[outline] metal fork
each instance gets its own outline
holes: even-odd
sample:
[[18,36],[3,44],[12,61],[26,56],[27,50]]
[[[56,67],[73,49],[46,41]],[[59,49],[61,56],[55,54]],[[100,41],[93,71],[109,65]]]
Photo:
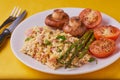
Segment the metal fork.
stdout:
[[12,22],[20,15],[21,9],[22,8],[15,7],[14,8],[11,13],[10,15],[3,23],[0,27],[0,29],[6,25]]

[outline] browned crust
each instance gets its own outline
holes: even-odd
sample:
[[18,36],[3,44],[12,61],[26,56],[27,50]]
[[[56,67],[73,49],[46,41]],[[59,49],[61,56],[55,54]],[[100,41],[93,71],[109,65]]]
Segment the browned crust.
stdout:
[[48,26],[55,28],[62,29],[66,21],[67,23],[69,20],[69,16],[65,13],[63,17],[64,18],[60,20],[56,20],[52,18],[52,14],[48,15],[45,20],[45,24]]
[[[81,36],[85,33],[86,29],[87,28],[83,25],[79,27],[75,30],[73,30],[70,25],[66,24],[65,24],[63,28],[63,31],[66,33],[68,33],[74,36]],[[65,27],[67,27],[71,28],[69,31],[64,30]]]

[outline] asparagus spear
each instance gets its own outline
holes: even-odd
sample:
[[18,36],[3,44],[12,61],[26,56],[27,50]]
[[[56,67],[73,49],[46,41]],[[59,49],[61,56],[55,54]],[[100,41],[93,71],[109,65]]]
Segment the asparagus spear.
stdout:
[[85,47],[81,52],[79,56],[80,59],[83,58],[86,53],[88,53],[89,46],[92,42],[94,39],[94,34],[92,34],[90,39],[88,43],[87,43]]
[[58,60],[59,61],[66,58],[69,54],[71,50],[75,47],[75,44],[72,44],[67,50],[63,56],[62,54]]
[[70,59],[65,65],[65,68],[69,67],[69,66],[76,55],[77,52],[78,54],[79,48],[78,50],[78,45],[76,45],[74,50],[73,54]]
[[76,57],[79,51],[80,50],[84,47],[86,43],[89,39],[93,33],[91,30],[90,33],[86,36],[85,37],[83,41],[79,44],[78,43],[77,47],[75,47],[74,51],[69,61],[67,61],[66,65],[65,63],[65,68],[69,67],[69,65],[71,65],[72,60]]
[[[58,59],[59,63],[62,59],[66,59],[70,53],[73,48],[74,48],[76,44],[74,43],[72,43],[65,53],[59,57],[61,58]],[[79,42],[83,42],[81,41],[85,40],[85,38],[89,35],[91,31],[90,30],[88,31],[81,37]],[[77,42],[77,44],[78,44],[78,43]]]
[[[88,61],[88,62],[92,62],[95,61],[95,58],[91,57]],[[97,62],[96,61],[96,63],[97,63]]]

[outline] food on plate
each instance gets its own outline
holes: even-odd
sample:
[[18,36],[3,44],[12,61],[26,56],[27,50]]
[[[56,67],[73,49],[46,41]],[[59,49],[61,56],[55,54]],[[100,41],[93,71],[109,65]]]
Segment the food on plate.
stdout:
[[87,8],[86,8],[78,15],[80,16],[74,16],[70,18],[69,17],[67,13],[66,13],[61,9],[55,9],[53,13],[48,15],[45,20],[46,27],[33,27],[29,29],[25,32],[26,37],[24,41],[24,43],[21,49],[21,52],[30,56],[36,60],[49,67],[53,69],[56,69],[61,67],[70,68],[75,67],[79,67],[90,62],[95,61],[96,58],[94,57],[101,58],[105,58],[113,54],[116,49],[116,46],[115,41],[118,37],[120,35],[120,31],[119,29],[115,27],[110,25],[108,26],[99,26],[97,25],[101,24],[102,18],[101,14],[99,11],[95,11],[91,9]]
[[96,39],[98,39],[102,37],[105,37],[110,39],[115,40],[119,37],[120,33],[120,30],[117,28],[111,25],[107,26],[101,26],[94,29],[94,35]]
[[[93,32],[92,31],[89,31],[84,34],[80,39],[79,41],[71,45],[66,52],[67,54],[64,54],[64,56],[60,57],[60,59],[63,58],[65,59],[66,56],[67,56],[67,54],[69,54],[69,52],[72,50],[71,47],[74,48],[73,50],[75,51],[73,51],[72,55],[71,55],[71,58],[67,62],[65,62],[66,64],[65,64],[65,68],[69,67],[76,56],[78,56],[79,59],[82,59],[86,54],[89,54],[89,52],[87,47],[89,45],[89,43],[91,43],[94,40],[92,39],[89,41],[89,39],[93,35]],[[87,59],[88,63],[90,60],[93,59],[93,57],[91,57]],[[86,44],[88,44],[86,45]],[[60,61],[60,60],[58,59]],[[88,41],[89,41],[89,42]],[[69,51],[69,52],[68,52]],[[81,57],[80,56],[81,56]],[[62,63],[63,63],[63,62]]]
[[68,33],[74,36],[81,36],[85,33],[86,29],[86,27],[82,24],[80,19],[79,16],[74,16],[73,18],[72,16],[67,24],[66,22],[63,28],[63,31],[66,33]]
[[55,9],[53,13],[48,15],[45,20],[45,24],[48,26],[53,27],[51,28],[55,28],[59,29],[57,28],[62,29],[63,25],[64,27],[65,22],[68,22],[69,21],[69,17],[67,13],[66,13],[61,9]]
[[113,54],[116,49],[115,41],[110,39],[105,38],[101,38],[99,39],[94,41],[89,47],[90,52],[95,56],[100,58],[104,58],[109,56]]
[[84,9],[80,14],[79,13],[80,18],[84,24],[86,26],[88,27],[86,28],[93,28],[97,26],[101,23],[102,19],[101,13],[98,11],[93,10],[89,8]]
[[21,52],[26,54],[37,60],[43,64],[44,64],[48,66],[53,69],[56,69],[63,66],[67,68],[70,67],[78,67],[90,62],[93,60],[91,54],[88,54],[88,52],[83,56],[80,59],[79,56],[81,54],[80,51],[81,50],[83,49],[89,40],[89,38],[93,35],[93,31],[89,31],[84,34],[80,39],[76,37],[74,37],[68,33],[66,33],[62,31],[57,29],[58,30],[52,30],[51,28],[47,27],[32,27],[34,28],[30,28],[26,33],[26,37],[24,41],[23,47],[21,48]]
[[[85,47],[83,47],[85,48],[81,50],[83,51],[81,51],[79,56],[80,60],[86,53],[89,53],[89,47],[91,43],[95,40],[94,35],[92,34]],[[90,61],[94,59],[92,57]]]

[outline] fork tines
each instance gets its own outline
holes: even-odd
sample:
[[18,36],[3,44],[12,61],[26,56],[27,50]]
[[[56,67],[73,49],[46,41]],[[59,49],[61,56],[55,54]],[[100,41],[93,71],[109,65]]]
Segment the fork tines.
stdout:
[[0,27],[1,30],[5,25],[6,25],[14,21],[21,13],[21,8],[17,7],[14,7],[14,8],[11,13],[9,17],[4,21]]
[[18,17],[21,11],[21,8],[18,7],[14,7],[14,8],[11,13],[10,16],[14,17]]

